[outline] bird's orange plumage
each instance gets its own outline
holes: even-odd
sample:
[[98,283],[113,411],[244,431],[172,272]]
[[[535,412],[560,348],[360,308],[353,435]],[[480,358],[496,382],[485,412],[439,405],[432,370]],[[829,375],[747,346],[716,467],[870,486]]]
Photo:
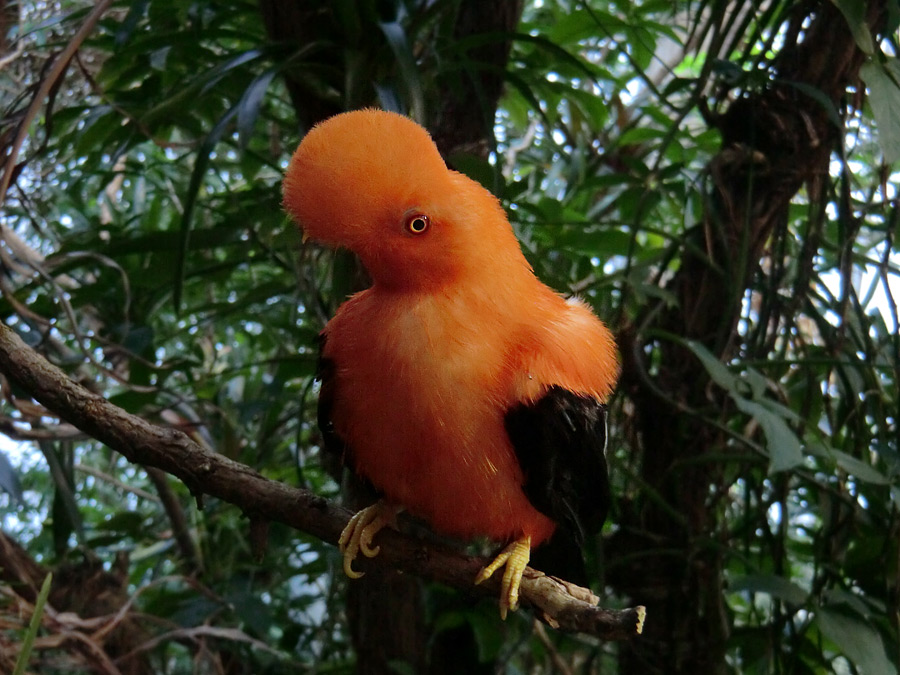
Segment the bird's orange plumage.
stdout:
[[[447,168],[426,131],[398,114],[369,110],[339,115],[312,129],[294,154],[284,181],[284,205],[310,238],[357,252],[372,278],[373,286],[345,301],[325,330],[324,358],[334,362],[332,419],[337,433],[351,449],[355,468],[384,493],[386,500],[428,520],[436,531],[462,537],[484,535],[500,541],[530,535],[534,546],[551,535],[556,524],[533,507],[522,490],[523,474],[504,427],[504,415],[514,404],[538,400],[552,384],[605,401],[614,386],[618,369],[614,341],[609,331],[582,303],[565,300],[536,279],[495,196],[468,178]],[[409,222],[420,215],[428,216],[426,232],[413,233]]]

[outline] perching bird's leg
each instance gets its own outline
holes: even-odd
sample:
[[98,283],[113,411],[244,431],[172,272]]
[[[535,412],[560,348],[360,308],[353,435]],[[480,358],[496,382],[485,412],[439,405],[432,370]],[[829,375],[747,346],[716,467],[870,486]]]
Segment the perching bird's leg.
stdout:
[[375,535],[386,526],[394,523],[397,514],[401,509],[397,507],[387,505],[381,500],[372,505],[359,511],[352,517],[342,532],[338,543],[339,549],[343,555],[343,568],[346,575],[354,580],[362,577],[364,573],[353,571],[352,563],[360,551],[368,558],[375,557],[380,552],[380,547],[371,545]]
[[475,584],[479,584],[492,576],[494,572],[502,566],[506,567],[501,583],[500,606],[501,619],[506,620],[507,611],[515,611],[518,607],[519,589],[524,571],[530,559],[531,537],[526,536],[508,545],[488,566],[482,569],[476,578]]

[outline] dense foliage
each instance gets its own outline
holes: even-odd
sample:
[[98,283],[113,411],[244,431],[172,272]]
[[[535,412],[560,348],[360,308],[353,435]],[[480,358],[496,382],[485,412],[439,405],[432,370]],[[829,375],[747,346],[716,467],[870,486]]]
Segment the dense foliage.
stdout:
[[[539,276],[555,289],[584,297],[620,336],[624,379],[612,406],[610,455],[616,504],[603,538],[587,554],[604,605],[647,604],[649,638],[626,647],[555,634],[521,613],[501,625],[491,603],[475,604],[440,587],[425,588],[428,625],[436,633],[471,626],[479,659],[499,672],[614,672],[668,658],[674,673],[707,655],[718,671],[895,673],[900,657],[900,465],[898,419],[900,252],[895,162],[900,156],[897,2],[527,2],[516,30],[459,36],[453,30],[467,3],[448,1],[297,3],[311,34],[286,36],[266,16],[268,2],[147,0],[94,2],[1,2],[0,142],[5,191],[0,229],[0,311],[7,326],[85,385],[147,419],[189,431],[200,442],[273,478],[338,498],[340,477],[319,452],[315,415],[316,336],[338,303],[361,282],[350,258],[304,245],[280,209],[280,174],[308,124],[338,110],[373,105],[400,110],[437,129],[446,100],[489,74],[501,74],[506,87],[495,111],[489,92],[467,101],[491,126],[483,147],[447,147],[450,162],[499,195]],[[291,664],[312,671],[351,672],[355,665],[343,579],[334,549],[307,535],[273,524],[263,558],[240,511],[225,503],[196,500],[180,482],[130,463],[34,404],[4,381],[0,431],[18,442],[0,458],[5,567],[16,540],[38,577],[55,570],[54,608],[107,617],[125,648],[106,641],[107,654],[148,672],[284,672]],[[839,89],[839,101],[802,80],[802,63],[826,60],[838,42],[803,43],[829,12],[839,17],[862,64]],[[0,595],[0,671],[14,664],[30,607],[7,574]],[[33,667],[43,673],[99,666],[91,649],[46,641],[31,653]],[[790,122],[822,157],[821,171],[801,145],[785,147],[780,125]],[[509,60],[486,62],[479,47],[508,42]],[[738,212],[745,237],[731,240],[721,222]],[[677,450],[665,457],[650,429],[655,422]],[[79,48],[63,70],[57,57],[75,39]],[[133,612],[115,615],[130,597]],[[100,17],[84,37],[76,31]]]

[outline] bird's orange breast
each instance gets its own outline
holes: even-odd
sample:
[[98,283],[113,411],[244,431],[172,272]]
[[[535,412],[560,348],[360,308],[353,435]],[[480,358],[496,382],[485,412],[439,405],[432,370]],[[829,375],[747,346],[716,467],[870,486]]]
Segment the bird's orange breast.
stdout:
[[[429,521],[436,531],[458,537],[485,535],[499,541],[530,534],[536,543],[551,535],[555,524],[533,508],[522,490],[523,475],[504,428],[504,415],[513,402],[517,369],[510,354],[516,329],[495,312],[474,309],[470,298],[439,294],[390,294],[371,289],[346,302],[326,329],[327,340],[324,356],[335,363],[333,421],[337,432],[351,448],[355,470],[370,480],[388,500]],[[475,298],[475,304],[492,302]]]

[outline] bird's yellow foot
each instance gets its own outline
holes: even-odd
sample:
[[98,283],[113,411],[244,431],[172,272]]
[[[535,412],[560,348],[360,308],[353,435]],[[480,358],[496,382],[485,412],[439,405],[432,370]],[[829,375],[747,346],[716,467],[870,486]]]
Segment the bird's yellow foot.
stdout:
[[499,603],[501,619],[505,620],[508,611],[514,611],[518,608],[519,590],[524,571],[530,559],[531,537],[526,536],[510,544],[487,566],[482,569],[476,578],[475,584],[479,584],[489,578],[501,567],[506,566],[501,583],[501,590]]
[[373,505],[359,511],[352,517],[342,532],[338,543],[339,549],[343,555],[343,570],[348,577],[356,580],[365,574],[352,570],[352,564],[359,552],[370,558],[375,557],[380,552],[380,547],[371,545],[375,535],[386,526],[393,523],[400,509],[386,504],[382,501],[378,501]]

